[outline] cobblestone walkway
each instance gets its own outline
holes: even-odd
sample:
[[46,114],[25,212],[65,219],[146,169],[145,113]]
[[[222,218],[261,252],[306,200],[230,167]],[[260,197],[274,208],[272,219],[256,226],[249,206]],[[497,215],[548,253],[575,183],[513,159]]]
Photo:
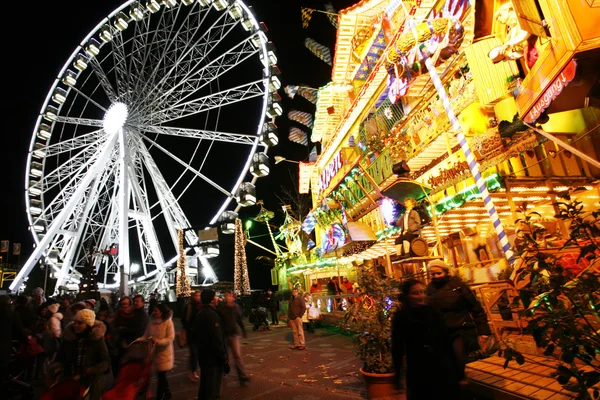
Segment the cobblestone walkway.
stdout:
[[[243,341],[242,352],[246,367],[252,381],[244,388],[240,387],[234,371],[223,379],[221,399],[245,399],[250,400],[261,399],[310,400],[361,399],[366,397],[365,386],[358,372],[361,364],[354,354],[351,339],[330,328],[322,328],[311,334],[306,333],[306,351],[289,350],[293,341],[291,329],[284,325],[273,327],[271,331],[257,332],[250,331],[247,339]],[[168,376],[174,399],[181,400],[196,399],[198,383],[190,382],[187,378],[188,371],[187,366],[188,354],[187,349],[176,349],[175,366]]]

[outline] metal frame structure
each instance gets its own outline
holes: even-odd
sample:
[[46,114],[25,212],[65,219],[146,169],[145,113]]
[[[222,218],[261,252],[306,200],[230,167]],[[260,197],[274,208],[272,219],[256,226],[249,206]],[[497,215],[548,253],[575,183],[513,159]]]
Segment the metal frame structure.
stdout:
[[[173,267],[178,256],[177,230],[192,226],[178,200],[194,183],[208,184],[222,195],[223,202],[212,218],[211,225],[226,210],[246,177],[254,154],[261,144],[259,138],[271,100],[270,69],[273,60],[264,31],[248,7],[240,0],[127,1],[98,24],[74,51],[59,73],[44,102],[33,133],[26,168],[25,186],[27,215],[36,248],[10,286],[17,291],[41,257],[47,258],[57,279],[56,290],[63,285],[79,283],[79,269],[92,262],[100,281],[99,288],[115,290],[152,278],[151,290],[167,286],[166,272]],[[247,155],[235,182],[224,183],[207,169],[207,160],[214,143],[224,143]],[[223,110],[240,102],[254,113],[255,122],[240,132],[228,132],[222,128]],[[217,281],[217,277],[206,259],[199,256],[204,282]],[[165,159],[180,168],[175,177],[166,175],[159,161]],[[117,105],[125,109],[126,116],[116,123],[110,111]],[[138,258],[141,267],[137,275],[128,270],[133,255]],[[193,245],[199,240],[194,230],[186,230],[186,242]],[[168,230],[171,241],[159,240],[158,225]],[[113,244],[119,244],[118,255],[105,253]],[[183,146],[194,150],[183,155],[177,152]],[[47,257],[51,252],[59,255],[55,260]],[[198,256],[191,246],[191,254]]]

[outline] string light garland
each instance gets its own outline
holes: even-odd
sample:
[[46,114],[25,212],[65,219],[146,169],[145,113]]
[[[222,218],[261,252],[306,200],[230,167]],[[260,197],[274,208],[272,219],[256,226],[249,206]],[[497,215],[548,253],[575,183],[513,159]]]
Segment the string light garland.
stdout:
[[234,292],[238,295],[249,295],[251,290],[250,286],[246,256],[245,247],[245,236],[241,221],[239,218],[235,220],[235,240],[234,263]]
[[177,298],[188,297],[191,295],[191,285],[190,280],[187,274],[187,262],[186,255],[184,247],[184,234],[183,230],[178,230],[178,235],[179,257],[177,263],[176,291]]

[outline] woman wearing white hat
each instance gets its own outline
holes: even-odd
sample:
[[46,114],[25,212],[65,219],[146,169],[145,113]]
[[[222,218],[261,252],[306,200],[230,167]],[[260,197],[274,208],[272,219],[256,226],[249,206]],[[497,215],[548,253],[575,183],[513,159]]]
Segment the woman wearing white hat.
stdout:
[[78,312],[71,323],[63,329],[63,341],[59,348],[56,360],[58,369],[62,371],[63,377],[76,379],[90,385],[89,396],[90,400],[100,400],[103,388],[103,375],[110,367],[110,360],[104,337],[106,330],[104,323],[95,320],[95,313],[91,310],[85,309]]

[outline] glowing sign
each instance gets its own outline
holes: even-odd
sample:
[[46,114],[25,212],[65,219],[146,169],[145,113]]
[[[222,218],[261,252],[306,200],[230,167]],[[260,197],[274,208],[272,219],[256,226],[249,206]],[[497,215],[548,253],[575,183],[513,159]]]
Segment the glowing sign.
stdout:
[[342,155],[339,151],[328,164],[324,168],[320,175],[320,192],[326,189],[329,185],[334,176],[338,173],[342,166]]

